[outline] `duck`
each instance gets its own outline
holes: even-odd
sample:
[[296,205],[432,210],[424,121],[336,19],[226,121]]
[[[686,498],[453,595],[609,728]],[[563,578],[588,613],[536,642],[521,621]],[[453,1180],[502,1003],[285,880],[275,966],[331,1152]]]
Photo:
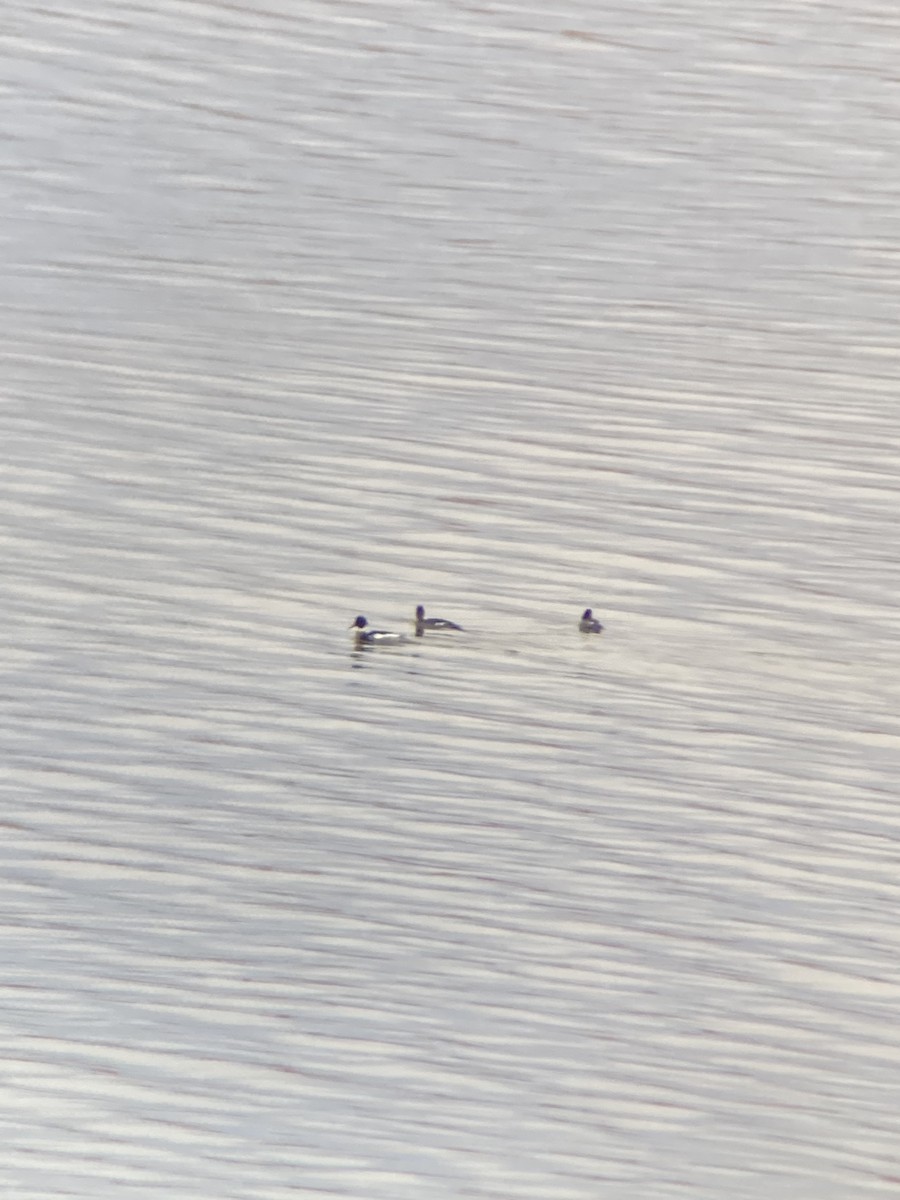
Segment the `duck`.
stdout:
[[586,633],[601,633],[603,629],[603,625],[593,617],[591,608],[587,608],[583,613],[579,623],[579,630]]
[[416,607],[415,620],[415,632],[417,637],[423,636],[426,630],[439,631],[463,631],[463,627],[451,621],[441,618],[426,618],[424,606],[420,604]]
[[361,615],[356,617],[354,621],[348,628],[355,631],[355,641],[357,646],[377,644],[389,644],[407,641],[406,635],[402,634],[369,628],[367,618]]

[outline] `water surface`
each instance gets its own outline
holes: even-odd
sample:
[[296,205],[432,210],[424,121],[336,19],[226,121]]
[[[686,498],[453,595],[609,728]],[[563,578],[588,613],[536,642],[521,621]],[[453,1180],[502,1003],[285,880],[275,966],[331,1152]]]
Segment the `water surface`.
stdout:
[[[288,1198],[558,1200],[825,1200],[896,1195],[900,1176],[897,883],[897,554],[896,17],[875,0],[849,14],[804,5],[568,4],[564,11],[420,4],[79,5],[8,5],[3,304],[3,900],[3,1184],[16,1197]],[[346,627],[356,615],[411,633],[415,604],[464,624],[466,634],[354,652]],[[576,630],[588,604],[607,626],[599,639]]]

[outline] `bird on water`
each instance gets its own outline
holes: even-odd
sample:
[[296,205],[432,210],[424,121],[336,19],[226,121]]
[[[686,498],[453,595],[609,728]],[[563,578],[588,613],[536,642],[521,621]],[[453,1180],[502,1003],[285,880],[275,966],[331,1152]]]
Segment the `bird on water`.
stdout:
[[420,604],[416,607],[415,622],[415,632],[417,637],[423,636],[426,631],[463,631],[463,627],[451,621],[441,618],[426,618],[424,606]]
[[592,616],[592,609],[587,608],[584,612],[579,623],[579,627],[580,631],[588,633],[601,633],[603,629],[603,625]]
[[357,646],[367,645],[400,643],[407,640],[405,635],[397,633],[374,629],[369,627],[365,616],[359,615],[349,627],[354,633]]

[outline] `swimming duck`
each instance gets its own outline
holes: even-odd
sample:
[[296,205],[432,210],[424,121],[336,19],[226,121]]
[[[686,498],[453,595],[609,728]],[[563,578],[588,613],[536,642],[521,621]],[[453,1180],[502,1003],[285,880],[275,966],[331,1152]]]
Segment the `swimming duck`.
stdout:
[[421,604],[416,607],[415,624],[416,637],[421,637],[426,630],[441,631],[463,631],[462,627],[451,621],[441,618],[426,618],[424,608]]
[[592,609],[588,608],[584,612],[579,623],[579,627],[580,631],[588,633],[601,633],[603,629],[602,624],[592,616]]
[[355,630],[355,640],[357,645],[384,644],[399,643],[407,640],[405,635],[396,633],[373,629],[369,628],[367,620],[364,616],[359,615],[348,629]]

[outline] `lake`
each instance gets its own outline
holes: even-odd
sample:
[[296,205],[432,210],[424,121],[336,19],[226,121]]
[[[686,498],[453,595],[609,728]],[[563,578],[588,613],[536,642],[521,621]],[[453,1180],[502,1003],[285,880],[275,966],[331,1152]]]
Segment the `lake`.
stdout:
[[[12,3],[6,11],[3,322],[3,909],[2,1185],[15,1200],[232,1200],[853,1200],[900,1190],[900,811],[898,279],[897,14],[874,0],[845,13],[806,4],[568,3],[560,8],[436,3]],[[357,649],[348,627],[359,613],[407,641]],[[412,636],[415,605],[463,625],[464,633]],[[577,630],[587,606],[605,625],[600,637]]]

